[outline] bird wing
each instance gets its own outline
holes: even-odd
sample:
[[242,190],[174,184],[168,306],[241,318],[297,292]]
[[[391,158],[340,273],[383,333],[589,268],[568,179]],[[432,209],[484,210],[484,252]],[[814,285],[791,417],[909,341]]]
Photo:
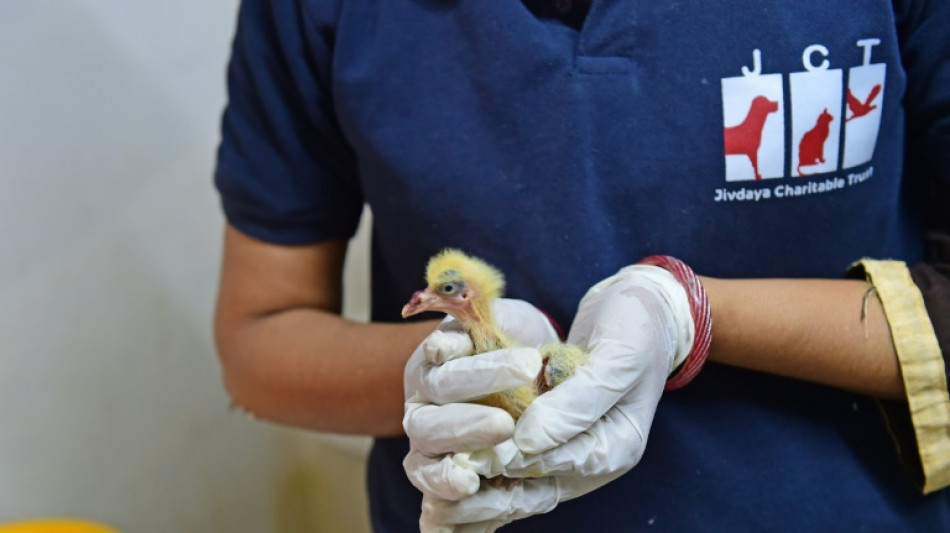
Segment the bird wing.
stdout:
[[864,103],[865,106],[870,106],[870,105],[882,90],[882,86],[880,84],[876,84],[871,90],[867,98]]
[[849,88],[846,95],[848,108],[856,115],[860,114],[861,109],[864,107],[864,104],[854,96]]

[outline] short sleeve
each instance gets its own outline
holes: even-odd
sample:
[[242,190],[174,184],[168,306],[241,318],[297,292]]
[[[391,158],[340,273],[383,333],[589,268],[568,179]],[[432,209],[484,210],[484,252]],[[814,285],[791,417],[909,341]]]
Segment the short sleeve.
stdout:
[[864,276],[873,286],[884,310],[901,373],[905,391],[905,402],[880,402],[900,457],[911,477],[925,494],[950,485],[950,399],[941,351],[921,293],[915,285],[905,263],[898,261],[864,259],[852,266],[851,274]]
[[302,3],[292,0],[244,0],[241,4],[228,72],[228,103],[222,119],[222,133],[214,178],[227,220],[237,229],[255,238],[280,244],[306,244],[334,238],[348,238],[355,232],[362,209],[363,199],[356,173],[353,151],[346,142],[334,115],[330,80],[333,34],[332,13],[321,20]]

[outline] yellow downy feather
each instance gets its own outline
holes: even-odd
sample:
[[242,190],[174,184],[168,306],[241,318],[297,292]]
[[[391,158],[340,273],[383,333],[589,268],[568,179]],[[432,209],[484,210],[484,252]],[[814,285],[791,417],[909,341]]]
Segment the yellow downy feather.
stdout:
[[[446,249],[431,258],[426,268],[426,281],[429,286],[433,287],[455,278],[463,279],[468,286],[477,287],[477,296],[471,304],[477,318],[474,323],[462,322],[473,342],[477,354],[509,347],[513,344],[497,327],[492,317],[491,306],[493,299],[503,296],[505,285],[504,275],[495,268],[477,257],[470,256],[456,249]],[[504,409],[517,420],[538,393],[536,385],[532,384],[501,391],[473,401],[475,403]]]
[[[475,297],[471,302],[474,320],[456,316],[472,339],[477,354],[513,346],[512,342],[497,328],[491,313],[492,301],[503,295],[505,284],[503,273],[482,260],[455,249],[446,249],[431,258],[426,268],[426,283],[433,288],[450,281],[463,281],[467,286],[477,288]],[[547,362],[545,371],[552,384],[556,385],[573,375],[574,368],[586,360],[587,354],[573,346],[561,343],[555,343],[541,348],[541,355]],[[475,403],[505,409],[516,421],[532,401],[540,394],[539,383],[535,383],[502,391],[473,401]]]

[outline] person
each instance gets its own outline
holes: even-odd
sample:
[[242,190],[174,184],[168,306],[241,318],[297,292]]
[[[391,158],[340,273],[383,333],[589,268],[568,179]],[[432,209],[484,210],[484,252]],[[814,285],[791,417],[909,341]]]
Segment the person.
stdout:
[[[312,430],[374,435],[367,480],[373,526],[376,531],[449,530],[567,531],[828,530],[945,531],[950,529],[948,407],[944,361],[948,351],[950,151],[950,8],[946,3],[907,1],[868,3],[660,3],[551,0],[481,2],[418,0],[412,2],[243,0],[237,21],[215,178],[227,222],[215,331],[226,387],[236,404],[265,419]],[[501,327],[530,347],[553,337],[539,316],[548,315],[593,355],[577,376],[539,398],[518,422],[461,400],[493,386],[490,373],[518,365],[511,350],[433,364],[423,349],[466,355],[466,349],[432,342],[433,329],[451,333],[451,322],[401,320],[400,308],[419,287],[428,257],[445,247],[463,248],[506,273],[509,299],[498,304]],[[343,256],[366,204],[372,209],[372,319],[364,325],[339,317]],[[663,393],[664,381],[704,355],[710,360],[687,386]],[[671,273],[674,263],[697,273],[706,301]],[[706,309],[713,317],[709,352],[694,349],[705,334],[696,327]],[[532,355],[511,380],[528,380],[541,363]],[[486,473],[524,480],[500,486],[479,481]],[[657,253],[672,261],[661,266],[636,264]],[[478,359],[484,370],[461,376]]]

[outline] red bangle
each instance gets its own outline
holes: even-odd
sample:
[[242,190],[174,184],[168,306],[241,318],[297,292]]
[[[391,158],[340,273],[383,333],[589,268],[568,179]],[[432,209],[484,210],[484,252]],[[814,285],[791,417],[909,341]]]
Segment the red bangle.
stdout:
[[687,293],[691,313],[694,323],[694,338],[692,348],[686,359],[667,381],[664,390],[673,390],[683,387],[695,378],[707,359],[712,339],[712,320],[710,307],[706,293],[697,275],[685,263],[671,256],[653,255],[640,260],[638,264],[654,265],[668,270],[685,289]]

